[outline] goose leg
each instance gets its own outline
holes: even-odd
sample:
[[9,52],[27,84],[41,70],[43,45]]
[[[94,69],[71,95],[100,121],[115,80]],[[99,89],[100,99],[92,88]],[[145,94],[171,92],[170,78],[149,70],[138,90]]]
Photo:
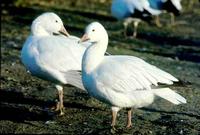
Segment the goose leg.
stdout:
[[64,111],[63,98],[63,87],[59,85],[56,85],[56,88],[58,92],[58,96],[59,100],[57,103],[55,111],[60,111],[60,115],[59,113],[60,116],[64,115]]
[[119,107],[114,107],[114,106],[110,109],[112,109],[112,119],[111,126],[114,130],[115,128],[116,122],[117,114],[120,109]]
[[138,23],[134,22],[134,28],[133,37],[136,38],[137,34],[137,25],[136,24]]
[[171,24],[172,26],[175,25],[175,17],[173,13],[170,13],[171,19]]
[[116,120],[117,116],[117,112],[116,111],[112,111],[112,120],[111,125],[114,130],[115,128]]
[[124,35],[127,39],[127,34],[128,22],[125,20],[123,24],[124,26]]
[[137,29],[140,21],[137,21],[137,20],[133,22],[134,28],[133,37],[136,38],[137,34]]
[[156,15],[155,18],[155,23],[157,27],[162,27],[162,24],[161,26],[159,15]]
[[127,119],[127,126],[125,127],[129,128],[132,127],[132,120],[131,122],[132,116],[132,108],[128,108]]

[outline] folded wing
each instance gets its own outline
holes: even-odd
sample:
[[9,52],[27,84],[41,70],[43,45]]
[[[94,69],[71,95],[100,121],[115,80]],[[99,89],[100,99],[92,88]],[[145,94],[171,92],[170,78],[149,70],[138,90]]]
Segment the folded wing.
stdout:
[[106,87],[110,87],[114,90],[118,92],[130,91],[130,92],[134,90],[150,90],[152,85],[158,86],[158,83],[169,84],[173,84],[173,81],[178,81],[177,79],[168,73],[154,66],[147,63],[143,60],[139,58],[131,56],[114,56],[116,57],[110,56],[106,56],[105,59],[101,65],[98,69],[98,77],[97,79],[98,83],[102,84]]

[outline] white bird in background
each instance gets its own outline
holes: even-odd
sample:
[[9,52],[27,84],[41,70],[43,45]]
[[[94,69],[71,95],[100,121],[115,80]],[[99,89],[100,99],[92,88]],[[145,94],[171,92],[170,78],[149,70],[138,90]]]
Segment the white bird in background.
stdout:
[[[175,17],[174,15],[178,16],[176,15],[179,15],[181,10],[182,10],[181,1],[181,0],[148,0],[150,4],[150,7],[154,9],[162,11],[162,13],[165,12],[169,12],[171,16],[171,24],[174,25],[175,23]],[[160,27],[161,26],[160,21],[158,15],[156,17],[156,25]]]
[[124,26],[125,30],[124,32],[125,36],[126,36],[128,24],[132,23],[133,21],[134,28],[133,37],[136,37],[137,35],[137,28],[141,20],[148,22],[151,20],[151,15],[157,15],[161,13],[161,12],[162,11],[151,8],[149,3],[148,0],[114,0],[112,1],[111,10],[111,14],[116,18],[119,20],[124,20]]
[[[178,81],[177,79],[168,73],[154,66],[147,63],[143,60],[139,58],[132,56],[120,55],[116,55],[104,56],[108,43],[108,35],[106,31],[102,25],[98,22],[94,22],[87,26],[84,36],[81,38],[80,42],[88,41],[93,44],[87,48],[83,56],[82,63],[82,81],[85,88],[91,96],[95,98],[112,106],[112,125],[114,128],[116,120],[117,113],[120,109],[124,107],[129,108],[128,113],[127,127],[131,127],[131,108],[138,108],[146,106],[152,103],[156,95],[167,100],[176,105],[183,103],[186,103],[186,99],[169,88],[159,88],[158,83],[168,84],[169,85],[173,84],[173,81]],[[158,87],[155,89],[151,88],[152,84]]]
[[21,53],[21,59],[27,70],[31,72],[31,74],[45,80],[55,83],[56,88],[58,91],[59,101],[57,105],[56,111],[60,111],[60,115],[64,115],[63,108],[64,108],[63,103],[63,89],[62,84],[70,84],[79,88],[84,89],[79,71],[81,70],[81,63],[82,57],[86,48],[90,44],[84,44],[78,45],[79,38],[69,35],[65,29],[62,21],[59,16],[54,13],[48,12],[42,14],[35,19],[32,24],[31,29],[31,33],[24,44]]

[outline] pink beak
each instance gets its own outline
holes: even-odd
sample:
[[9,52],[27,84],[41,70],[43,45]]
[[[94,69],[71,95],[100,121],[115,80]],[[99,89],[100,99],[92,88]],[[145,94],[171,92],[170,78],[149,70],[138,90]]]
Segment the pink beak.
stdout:
[[84,34],[79,41],[79,43],[87,41],[90,39],[87,34]]
[[64,26],[62,26],[59,32],[67,37],[69,37],[70,36],[68,32],[66,30]]

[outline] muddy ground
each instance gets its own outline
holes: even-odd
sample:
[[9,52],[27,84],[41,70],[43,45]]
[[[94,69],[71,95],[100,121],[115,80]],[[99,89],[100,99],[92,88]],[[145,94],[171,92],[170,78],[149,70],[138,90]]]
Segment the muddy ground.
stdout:
[[[184,6],[182,14],[176,18],[177,25],[173,26],[169,25],[169,15],[164,13],[161,17],[161,21],[164,27],[159,28],[152,22],[150,25],[144,22],[140,26],[138,30],[138,39],[124,38],[122,22],[116,21],[110,14],[110,1],[100,0],[69,0],[65,1],[59,0],[54,1],[52,0],[34,0],[30,1],[20,0],[12,0],[8,1],[4,0],[1,3],[1,71],[0,110],[0,133],[31,134],[92,134],[102,135],[107,134],[121,134],[125,135],[130,134],[146,135],[153,134],[176,135],[195,135],[200,134],[200,38],[200,5],[197,0],[191,1],[183,1]],[[72,35],[81,36],[86,25],[93,21],[98,21],[102,23],[108,31],[110,40],[108,50],[112,54],[125,54],[137,56],[167,71],[177,77],[180,81],[169,87],[183,95],[187,100],[187,104],[184,104],[176,106],[162,99],[158,99],[149,107],[139,109],[135,109],[132,119],[133,123],[133,127],[129,129],[125,129],[126,119],[126,113],[125,109],[120,111],[117,122],[116,131],[111,130],[110,125],[111,114],[109,106],[92,98],[85,92],[71,86],[64,86],[64,95],[65,115],[60,117],[48,109],[55,104],[55,99],[57,98],[56,91],[53,84],[39,79],[30,75],[25,69],[20,60],[20,52],[23,44],[30,32],[30,26],[33,19],[40,14],[47,11],[52,11],[58,14],[63,20],[67,29]],[[133,29],[130,26],[129,35]]]

